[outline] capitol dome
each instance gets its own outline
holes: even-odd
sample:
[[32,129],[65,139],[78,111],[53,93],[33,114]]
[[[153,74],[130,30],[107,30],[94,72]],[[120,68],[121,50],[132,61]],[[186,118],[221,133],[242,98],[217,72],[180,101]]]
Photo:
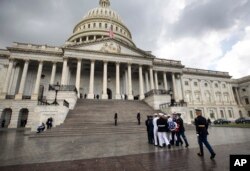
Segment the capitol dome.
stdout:
[[70,43],[79,43],[93,41],[101,39],[108,37],[110,37],[110,30],[112,30],[113,36],[113,38],[121,41],[131,46],[135,46],[135,45],[132,40],[132,36],[129,30],[123,23],[120,17],[115,11],[108,7],[110,6],[110,0],[100,0],[99,3],[100,6],[96,8],[90,10],[83,18],[83,20],[78,23],[75,27],[73,31],[73,35],[69,38],[67,42]]

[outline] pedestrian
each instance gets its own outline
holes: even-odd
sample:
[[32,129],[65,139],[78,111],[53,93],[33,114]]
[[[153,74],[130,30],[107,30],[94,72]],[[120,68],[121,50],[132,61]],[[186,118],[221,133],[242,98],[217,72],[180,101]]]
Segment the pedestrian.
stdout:
[[199,109],[195,109],[197,117],[195,119],[196,132],[198,139],[198,143],[200,148],[200,152],[196,154],[201,157],[203,157],[204,156],[203,145],[204,144],[211,154],[210,159],[215,159],[213,158],[217,155],[216,154],[212,148],[207,140],[208,132],[207,130],[208,126],[207,120],[202,115],[202,111]]
[[157,146],[158,146],[159,142],[158,144],[158,134],[157,136],[158,130],[157,121],[159,118],[157,113],[155,113],[154,116],[153,123],[153,127],[154,141],[154,145]]
[[45,124],[43,122],[42,125],[37,128],[37,133],[39,133],[43,131],[44,131],[45,127]]
[[159,146],[160,147],[162,148],[163,146],[167,145],[170,150],[171,146],[167,138],[166,133],[166,122],[167,122],[165,118],[164,119],[164,114],[160,113],[159,115],[160,117],[157,121],[158,130]]
[[148,142],[149,144],[153,144],[154,140],[153,133],[153,120],[152,116],[148,115],[147,117],[147,121],[146,119],[145,124],[147,128]]
[[182,118],[181,119],[181,114],[179,113],[177,113],[177,117],[176,121],[178,129],[176,132],[177,137],[177,141],[176,146],[179,146],[179,143],[183,144],[181,138],[182,137],[185,143],[185,145],[186,149],[189,145],[189,144],[185,135],[185,130]]
[[168,128],[171,133],[171,137],[170,144],[173,145],[175,144],[175,136],[176,132],[175,132],[177,127],[177,123],[173,121],[173,118],[171,117],[169,117],[167,123],[168,121]]
[[117,122],[118,116],[116,112],[114,116],[115,126],[117,126]]
[[2,128],[6,127],[5,126],[5,119],[3,119],[1,125]]
[[138,125],[140,125],[140,118],[141,120],[140,111],[139,113],[138,111],[137,116]]
[[209,117],[207,120],[208,126],[212,125],[211,124],[211,121]]

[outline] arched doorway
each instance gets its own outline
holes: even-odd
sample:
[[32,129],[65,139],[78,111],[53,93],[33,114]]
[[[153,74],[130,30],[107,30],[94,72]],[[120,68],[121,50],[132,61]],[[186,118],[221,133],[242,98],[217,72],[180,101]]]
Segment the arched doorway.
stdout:
[[25,108],[20,110],[18,119],[18,123],[17,127],[20,128],[24,128],[26,126],[28,118],[28,113],[29,113],[28,109]]
[[8,108],[6,109],[4,109],[1,116],[0,120],[1,122],[0,121],[1,125],[1,128],[8,128],[8,127],[10,123],[12,113],[12,109]]
[[108,87],[107,89],[108,99],[112,99],[112,92]]

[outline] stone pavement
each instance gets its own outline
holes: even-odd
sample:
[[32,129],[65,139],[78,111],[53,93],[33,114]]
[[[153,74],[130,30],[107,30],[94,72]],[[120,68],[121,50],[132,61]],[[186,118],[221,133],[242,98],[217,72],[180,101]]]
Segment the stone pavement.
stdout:
[[214,148],[217,154],[215,160],[210,160],[208,152],[205,150],[205,157],[201,158],[197,156],[198,146],[194,130],[188,130],[186,133],[191,146],[188,150],[183,147],[175,147],[170,150],[166,149],[160,149],[146,143],[146,134],[113,135],[76,137],[56,138],[38,138],[30,139],[26,136],[23,136],[23,131],[16,131],[0,132],[0,170],[58,170],[102,170],[115,171],[126,170],[131,171],[135,170],[140,171],[153,170],[158,171],[169,168],[171,170],[229,170],[229,154],[250,154],[250,133],[249,129],[230,128],[210,128],[210,132],[209,141]]

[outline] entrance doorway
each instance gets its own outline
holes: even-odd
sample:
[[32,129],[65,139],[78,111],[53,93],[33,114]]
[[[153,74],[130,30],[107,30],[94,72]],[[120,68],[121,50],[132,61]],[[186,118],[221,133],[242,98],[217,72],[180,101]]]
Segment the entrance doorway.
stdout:
[[18,123],[17,127],[20,128],[25,128],[25,127],[27,123],[28,117],[28,113],[29,113],[28,109],[24,108],[25,109],[21,109],[19,113]]
[[112,92],[108,87],[107,89],[108,99],[112,99]]
[[5,109],[4,109],[1,116],[1,120],[0,118],[1,122],[0,121],[1,124],[1,128],[8,128],[8,127],[10,123],[12,112],[13,111],[9,108]]

